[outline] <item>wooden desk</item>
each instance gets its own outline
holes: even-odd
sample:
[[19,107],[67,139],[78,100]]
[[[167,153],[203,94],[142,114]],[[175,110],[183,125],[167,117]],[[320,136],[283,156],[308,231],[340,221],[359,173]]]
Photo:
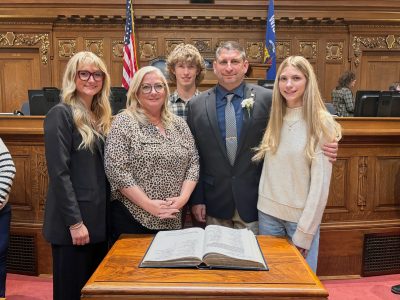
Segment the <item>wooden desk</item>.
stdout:
[[233,299],[237,300],[252,299],[327,299],[328,294],[321,283],[309,268],[297,250],[284,239],[263,236],[257,237],[271,271],[209,270],[187,269],[160,269],[138,268],[139,263],[152,239],[150,235],[126,235],[117,241],[99,267],[82,290],[82,299],[164,299]]
[[[363,262],[363,246],[365,234],[399,232],[400,226],[400,118],[344,118],[336,118],[343,128],[344,137],[340,142],[337,162],[334,163],[329,198],[322,222],[318,266],[318,276],[361,275]],[[0,116],[0,136],[11,152],[17,171],[10,197],[10,202],[13,208],[11,227],[13,254],[8,256],[8,261],[12,260],[13,272],[28,273],[34,275],[51,273],[51,249],[42,237],[42,227],[45,201],[48,183],[47,169],[44,153],[43,128],[43,117],[27,116]],[[384,255],[385,247],[379,247]]]

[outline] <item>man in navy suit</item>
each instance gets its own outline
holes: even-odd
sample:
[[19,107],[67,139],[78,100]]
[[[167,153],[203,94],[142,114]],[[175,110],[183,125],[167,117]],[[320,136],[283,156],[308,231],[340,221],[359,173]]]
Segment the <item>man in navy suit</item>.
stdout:
[[[213,63],[214,72],[218,80],[218,85],[202,93],[191,100],[188,105],[188,123],[194,136],[200,157],[200,179],[191,197],[190,202],[192,212],[198,221],[235,228],[247,228],[258,234],[258,216],[257,210],[258,188],[261,171],[261,164],[256,164],[250,160],[254,154],[253,148],[259,145],[268,122],[272,97],[272,91],[263,87],[243,82],[249,66],[244,49],[235,41],[222,42],[216,51],[216,57]],[[237,146],[235,158],[233,162],[228,158],[226,144],[226,131],[225,110],[228,94],[233,94],[232,103],[235,109]],[[332,143],[324,149],[331,160],[335,160],[337,151],[337,143]]]
[[[189,102],[188,113],[188,122],[196,141],[201,160],[200,179],[191,199],[192,212],[198,221],[204,221],[208,224],[216,224],[236,228],[248,228],[256,232],[258,231],[257,212],[258,185],[260,176],[260,166],[250,161],[254,153],[252,149],[259,144],[268,121],[272,95],[271,91],[259,86],[245,83],[244,78],[249,66],[244,49],[236,42],[231,41],[222,43],[216,52],[216,58],[212,66],[219,82],[216,86],[202,93]],[[235,110],[237,137],[237,147],[235,160],[232,164],[228,158],[225,144],[226,140],[225,107],[227,102],[226,94],[234,93],[232,101]],[[242,107],[243,99],[249,99],[250,104],[246,107]]]

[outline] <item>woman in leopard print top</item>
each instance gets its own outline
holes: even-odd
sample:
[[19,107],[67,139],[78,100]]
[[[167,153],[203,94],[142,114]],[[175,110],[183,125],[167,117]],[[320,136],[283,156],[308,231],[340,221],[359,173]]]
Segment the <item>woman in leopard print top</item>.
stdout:
[[134,76],[127,94],[127,109],[116,116],[114,120],[106,142],[105,155],[105,170],[111,185],[112,192],[111,215],[111,235],[114,242],[121,233],[154,233],[160,230],[178,229],[182,226],[181,208],[185,205],[197,182],[199,174],[199,158],[193,137],[185,121],[169,112],[167,103],[169,95],[169,89],[164,75],[156,68],[150,66],[140,69]]

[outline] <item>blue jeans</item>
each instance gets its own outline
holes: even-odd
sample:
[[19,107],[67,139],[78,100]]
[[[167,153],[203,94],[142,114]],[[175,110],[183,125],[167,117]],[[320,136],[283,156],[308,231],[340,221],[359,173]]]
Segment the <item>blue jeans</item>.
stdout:
[[0,297],[5,298],[6,272],[6,266],[7,254],[9,242],[10,232],[11,210],[11,206],[8,202],[0,211]]
[[[259,222],[259,235],[283,236],[281,237],[288,236],[291,241],[297,227],[297,223],[287,221],[268,215],[260,211],[258,212]],[[317,269],[318,255],[319,241],[320,233],[319,227],[314,236],[313,240],[306,258],[306,261],[315,274]]]

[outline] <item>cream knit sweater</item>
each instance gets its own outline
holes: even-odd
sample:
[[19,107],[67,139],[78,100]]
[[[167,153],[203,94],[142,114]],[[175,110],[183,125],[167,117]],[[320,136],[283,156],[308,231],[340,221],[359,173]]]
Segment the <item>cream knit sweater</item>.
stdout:
[[321,221],[328,197],[332,166],[328,159],[323,153],[319,145],[316,150],[315,155],[311,161],[306,158],[305,151],[307,136],[307,130],[305,121],[302,116],[302,107],[298,108],[288,109],[283,121],[280,143],[276,153],[272,155],[267,153],[264,161],[259,188],[258,210],[266,214],[288,221],[297,223],[297,228],[292,240],[295,245],[308,250]]

